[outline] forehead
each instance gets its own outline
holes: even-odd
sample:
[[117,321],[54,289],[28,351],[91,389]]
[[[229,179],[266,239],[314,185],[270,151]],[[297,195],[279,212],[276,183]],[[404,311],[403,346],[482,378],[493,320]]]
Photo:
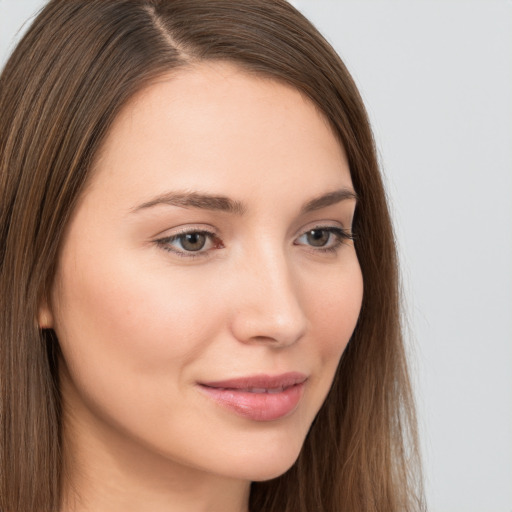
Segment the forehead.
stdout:
[[339,177],[344,176],[345,186],[351,183],[344,150],[325,117],[314,104],[296,89],[275,80],[250,74],[231,64],[207,62],[185,68],[160,77],[132,98],[117,117],[107,137],[94,167],[98,178],[124,179],[133,178],[142,188],[150,182],[156,185],[167,181],[172,175],[174,188],[190,188],[192,178],[210,190],[225,181],[251,185],[269,177],[287,187],[293,170],[313,178],[320,188],[339,186]]

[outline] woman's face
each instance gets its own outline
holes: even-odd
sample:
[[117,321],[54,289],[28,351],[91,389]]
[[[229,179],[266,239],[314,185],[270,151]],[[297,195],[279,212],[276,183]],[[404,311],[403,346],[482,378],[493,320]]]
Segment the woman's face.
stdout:
[[228,64],[200,64],[162,78],[132,99],[116,120],[93,167],[92,176],[68,226],[49,303],[40,308],[40,323],[55,329],[62,349],[60,373],[67,440],[79,450],[85,444],[91,457],[149,467],[154,462],[170,470],[196,471],[244,480],[270,479],[284,472],[295,461],[307,433],[330,388],[340,358],[355,327],[362,299],[362,276],[350,234],[355,202],[347,158],[322,114],[296,90],[271,80],[251,76]]

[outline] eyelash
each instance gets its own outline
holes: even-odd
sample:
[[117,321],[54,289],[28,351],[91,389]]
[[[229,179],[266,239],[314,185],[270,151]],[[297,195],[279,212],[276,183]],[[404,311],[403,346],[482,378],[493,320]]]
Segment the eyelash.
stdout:
[[178,250],[171,248],[170,244],[179,240],[187,235],[202,235],[207,237],[210,241],[213,242],[217,249],[223,247],[222,243],[215,233],[207,230],[197,229],[187,229],[156,241],[159,246],[166,251],[184,258],[193,258],[204,257],[210,250],[202,250],[194,251]]
[[[178,250],[171,248],[170,244],[179,240],[187,235],[199,235],[206,236],[214,245],[213,249],[219,249],[225,247],[215,233],[207,230],[193,229],[184,230],[167,237],[156,240],[156,244],[164,250],[183,258],[194,258],[203,257],[207,255],[211,249],[204,250],[200,249],[196,251]],[[305,236],[315,231],[327,231],[329,235],[329,242],[332,234],[335,238],[333,245],[327,246],[320,246],[316,247],[312,245],[308,245],[314,252],[327,253],[336,253],[343,243],[350,240],[354,240],[354,235],[347,230],[339,227],[331,226],[323,226],[319,225],[311,228],[301,234],[297,239]],[[294,245],[307,245],[295,243]]]
[[301,234],[298,238],[300,238],[315,231],[325,231],[329,233],[329,241],[332,234],[335,238],[333,245],[327,246],[308,246],[313,248],[315,252],[328,253],[336,253],[340,247],[343,243],[350,240],[354,241],[354,237],[352,233],[342,228],[333,226],[315,226]]

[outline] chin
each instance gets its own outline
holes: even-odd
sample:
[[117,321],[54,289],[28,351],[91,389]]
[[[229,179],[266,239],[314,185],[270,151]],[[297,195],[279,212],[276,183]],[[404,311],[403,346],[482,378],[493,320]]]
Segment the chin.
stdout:
[[300,445],[288,446],[284,444],[270,449],[259,449],[252,453],[243,453],[234,460],[226,461],[229,465],[228,471],[235,477],[250,481],[264,481],[273,479],[279,477],[290,469],[296,461],[300,453],[302,446],[302,442]]
[[262,470],[256,474],[254,474],[250,480],[256,482],[261,482],[271,480],[277,478],[287,472],[293,465],[297,459],[297,456],[294,460],[290,461],[286,464],[281,464],[277,465],[273,464],[269,464],[266,468],[262,468]]

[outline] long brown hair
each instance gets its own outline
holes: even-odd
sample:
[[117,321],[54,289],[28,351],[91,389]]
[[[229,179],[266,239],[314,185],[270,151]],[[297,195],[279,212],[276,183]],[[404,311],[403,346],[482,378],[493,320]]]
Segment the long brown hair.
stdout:
[[333,386],[308,435],[298,460],[288,472],[272,481],[252,483],[250,502],[251,512],[390,512],[423,510],[413,403],[400,326],[398,273],[393,234],[373,140],[365,109],[350,74],[329,44],[301,14],[283,0],[51,0],[41,12],[12,55],[0,77],[0,357],[1,400],[0,479],[0,510],[4,512],[53,511],[59,508],[61,468],[60,407],[57,365],[58,342],[52,331],[40,331],[36,322],[38,306],[52,283],[62,235],[88,177],[93,160],[114,119],[127,100],[161,74],[196,61],[215,60],[231,61],[249,72],[287,82],[312,100],[325,115],[348,155],[353,184],[359,198],[354,226],[357,238],[355,243],[364,281],[363,303],[357,327],[341,360]]

